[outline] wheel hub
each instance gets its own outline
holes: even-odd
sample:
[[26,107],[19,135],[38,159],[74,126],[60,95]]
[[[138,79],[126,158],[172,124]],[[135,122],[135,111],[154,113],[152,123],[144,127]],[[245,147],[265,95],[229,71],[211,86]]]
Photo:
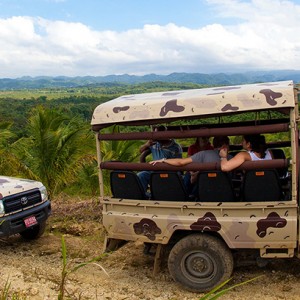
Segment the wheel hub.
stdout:
[[214,271],[215,267],[213,262],[210,258],[210,257],[202,253],[197,252],[195,253],[190,253],[190,254],[186,256],[185,263],[185,271],[191,276],[199,278],[203,278],[211,276],[211,275]]

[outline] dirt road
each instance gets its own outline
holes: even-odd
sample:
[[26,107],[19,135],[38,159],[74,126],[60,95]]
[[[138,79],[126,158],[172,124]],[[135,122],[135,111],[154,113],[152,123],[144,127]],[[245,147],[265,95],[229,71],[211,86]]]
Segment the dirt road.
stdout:
[[[10,284],[10,293],[16,292],[21,299],[40,300],[57,299],[61,278],[62,263],[61,244],[61,234],[65,235],[69,265],[68,269],[96,257],[101,254],[103,235],[100,223],[101,213],[98,205],[93,201],[71,201],[64,199],[53,201],[53,214],[48,223],[47,233],[38,240],[29,243],[16,236],[0,241],[1,252],[0,259],[0,289],[4,286],[7,280]],[[88,265],[70,273],[65,288],[69,299],[89,299],[118,300],[129,299],[182,300],[186,299],[193,300],[199,299],[202,295],[188,292],[176,285],[169,275],[165,265],[159,275],[153,278],[152,271],[154,257],[143,255],[143,245],[136,243],[128,243],[124,247],[94,264]],[[277,260],[262,268],[256,266],[236,267],[231,284],[238,283],[262,275],[259,279],[248,284],[237,288],[224,295],[221,299],[247,299],[251,300],[260,299],[300,299],[300,260],[295,259],[291,260]],[[101,268],[102,266],[108,274],[108,276]]]

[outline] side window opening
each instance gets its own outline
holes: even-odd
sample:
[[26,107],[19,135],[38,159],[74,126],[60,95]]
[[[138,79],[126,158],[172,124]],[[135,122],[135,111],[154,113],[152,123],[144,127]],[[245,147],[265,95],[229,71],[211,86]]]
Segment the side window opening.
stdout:
[[[125,176],[134,175],[135,180],[128,183],[118,178],[119,182],[115,183],[116,179],[111,179],[110,183],[113,197],[117,198],[164,201],[180,201],[185,202],[189,201],[198,202],[233,202],[286,201],[291,200],[291,173],[287,165],[283,167],[265,169],[261,167],[254,170],[244,170],[241,168],[228,173],[217,170],[208,170],[199,172],[196,184],[197,192],[193,194],[188,194],[184,181],[184,174],[189,171],[162,171],[155,170],[149,178],[149,185],[146,193],[141,192],[137,176],[138,170],[124,171]],[[289,153],[290,141],[273,142],[271,139],[272,135],[268,134],[268,150],[272,153],[273,159],[286,160],[285,153]],[[231,144],[229,154],[234,157],[238,152],[243,151],[241,143],[237,144]],[[231,141],[241,141],[241,136],[230,136]],[[187,147],[183,147],[184,152],[183,156],[186,157]],[[121,183],[125,182],[123,190]],[[111,175],[117,172],[112,170]],[[143,163],[148,164],[144,160]],[[221,181],[220,176],[223,176]]]

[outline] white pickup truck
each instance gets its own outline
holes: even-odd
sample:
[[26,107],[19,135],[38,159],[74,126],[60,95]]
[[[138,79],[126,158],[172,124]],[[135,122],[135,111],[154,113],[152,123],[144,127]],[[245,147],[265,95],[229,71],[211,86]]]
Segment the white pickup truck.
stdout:
[[36,239],[44,233],[47,218],[48,218],[51,212],[51,206],[45,186],[41,182],[25,179],[2,176],[0,176],[0,237],[7,237],[15,234],[19,234],[24,238],[29,240]]

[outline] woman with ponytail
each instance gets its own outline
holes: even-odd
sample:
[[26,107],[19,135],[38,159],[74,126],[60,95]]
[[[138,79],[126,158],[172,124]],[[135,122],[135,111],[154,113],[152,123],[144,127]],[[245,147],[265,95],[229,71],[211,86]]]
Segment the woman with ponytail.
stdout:
[[222,171],[226,171],[227,172],[232,170],[240,166],[243,162],[247,161],[268,160],[272,159],[272,156],[270,152],[267,148],[264,135],[257,134],[255,135],[244,135],[242,144],[244,151],[240,152],[233,157],[229,160],[227,160],[228,153],[228,149],[221,149],[219,153],[221,160],[221,167]]

